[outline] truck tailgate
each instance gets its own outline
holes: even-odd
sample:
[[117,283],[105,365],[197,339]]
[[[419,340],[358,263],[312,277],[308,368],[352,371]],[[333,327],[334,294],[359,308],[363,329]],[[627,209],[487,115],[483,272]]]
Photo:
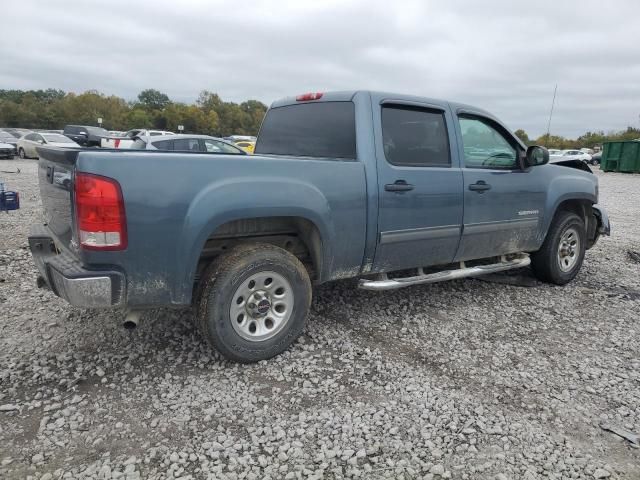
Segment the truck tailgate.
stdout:
[[73,176],[78,150],[66,149],[51,147],[37,147],[39,158],[38,178],[45,223],[56,238],[56,243],[60,246],[68,248],[73,238]]

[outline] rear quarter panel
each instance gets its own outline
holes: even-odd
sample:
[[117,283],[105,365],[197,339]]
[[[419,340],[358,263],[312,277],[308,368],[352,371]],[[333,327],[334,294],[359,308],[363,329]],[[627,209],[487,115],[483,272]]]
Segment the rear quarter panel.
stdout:
[[78,158],[77,169],[117,179],[120,183],[125,201],[129,243],[125,252],[81,252],[85,264],[114,264],[127,273],[128,304],[133,305],[185,305],[190,303],[198,258],[206,240],[220,225],[236,219],[275,216],[300,216],[313,222],[321,233],[323,250],[322,281],[357,275],[361,267],[366,233],[366,194],[364,166],[361,162],[286,157],[217,155],[146,151],[142,152],[97,152],[83,151]]

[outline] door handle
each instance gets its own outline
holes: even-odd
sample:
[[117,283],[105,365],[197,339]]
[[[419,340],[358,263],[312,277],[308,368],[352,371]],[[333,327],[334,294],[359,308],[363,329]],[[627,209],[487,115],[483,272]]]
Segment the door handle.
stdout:
[[491,185],[487,184],[486,182],[481,180],[476,183],[468,185],[469,190],[473,191],[477,191],[479,193],[485,193],[483,192],[491,189]]
[[385,188],[386,191],[397,192],[402,192],[409,191],[414,189],[414,185],[410,184],[409,184],[404,180],[397,180],[395,183],[391,184],[386,184],[384,188]]

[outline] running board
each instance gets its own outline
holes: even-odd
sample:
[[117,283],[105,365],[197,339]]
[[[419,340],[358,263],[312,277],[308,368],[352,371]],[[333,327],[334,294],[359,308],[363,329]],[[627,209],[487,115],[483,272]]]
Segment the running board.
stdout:
[[359,279],[359,288],[369,290],[377,291],[397,289],[414,285],[427,284],[469,277],[473,277],[528,266],[531,262],[530,258],[528,254],[523,253],[508,261],[506,256],[502,256],[500,263],[470,267],[465,267],[464,262],[460,262],[460,268],[433,273],[425,274],[422,268],[418,269],[418,275],[410,277],[389,279],[386,273],[381,274],[382,279],[378,280]]

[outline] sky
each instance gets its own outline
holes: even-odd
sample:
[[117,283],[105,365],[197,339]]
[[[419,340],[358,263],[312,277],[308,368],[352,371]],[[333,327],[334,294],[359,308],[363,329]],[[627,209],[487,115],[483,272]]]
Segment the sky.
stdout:
[[204,88],[217,93],[226,101],[259,100],[267,104],[282,97],[310,91],[370,89],[445,99],[471,104],[489,110],[514,130],[522,127],[533,138],[546,132],[555,84],[558,88],[550,132],[573,138],[587,131],[608,131],[640,126],[640,0],[557,0],[553,1],[443,0],[401,1],[327,0],[309,1],[145,0],[129,1],[3,0],[0,51],[0,89],[36,89],[55,88],[79,93],[91,89],[133,100],[142,89],[157,88],[176,101],[193,102]]

